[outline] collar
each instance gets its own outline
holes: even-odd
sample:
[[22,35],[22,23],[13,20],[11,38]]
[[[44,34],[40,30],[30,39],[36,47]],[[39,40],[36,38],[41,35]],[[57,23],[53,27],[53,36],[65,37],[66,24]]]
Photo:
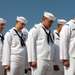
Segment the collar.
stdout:
[[46,29],[42,23],[40,23],[40,26],[44,28],[45,28],[46,32],[49,33],[50,30],[48,29]]

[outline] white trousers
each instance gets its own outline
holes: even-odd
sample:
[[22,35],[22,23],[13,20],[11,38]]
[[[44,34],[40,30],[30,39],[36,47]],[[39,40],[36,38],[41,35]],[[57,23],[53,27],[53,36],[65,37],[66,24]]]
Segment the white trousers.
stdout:
[[62,62],[58,62],[59,70],[58,71],[54,71],[54,75],[64,75],[64,67]]
[[25,63],[20,63],[22,62],[18,63],[20,62],[11,62],[10,70],[7,70],[7,75],[24,75],[25,69]]
[[2,62],[0,62],[0,75],[4,75],[4,67],[2,66]]
[[65,75],[75,75],[75,58],[70,58],[70,66],[68,67],[64,67],[65,71]]
[[49,60],[37,60],[37,68],[32,68],[32,75],[53,75],[53,62]]

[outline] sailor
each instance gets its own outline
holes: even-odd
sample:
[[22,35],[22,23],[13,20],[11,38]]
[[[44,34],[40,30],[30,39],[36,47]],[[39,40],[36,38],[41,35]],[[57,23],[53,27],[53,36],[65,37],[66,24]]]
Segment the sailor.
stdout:
[[2,19],[4,18],[0,18],[0,75],[4,75],[4,67],[2,65],[2,59],[3,47],[4,36],[3,33],[2,33],[6,23],[6,20]]
[[[25,68],[25,74],[27,75],[31,75],[31,68],[28,62],[28,59],[27,60],[28,65],[26,64],[24,65],[28,67]],[[25,38],[23,39],[26,39],[26,46],[27,44],[27,39],[28,35],[28,31],[25,27],[22,29],[22,33],[23,33]],[[28,58],[28,54],[27,57]]]
[[60,58],[63,62],[64,67],[65,66],[64,70],[65,68],[65,75],[75,75],[75,19],[70,19],[72,20],[68,21],[62,29],[60,35]]
[[49,28],[50,28],[55,20],[55,17],[52,13],[48,12],[44,12],[44,15],[42,19],[42,22],[38,24],[34,24],[36,25],[31,29],[30,30],[28,34],[27,44],[28,54],[28,61],[30,65],[32,68],[32,75],[53,75],[53,62],[54,56],[53,58],[54,54],[54,46],[53,41],[51,37]]
[[3,52],[3,59],[2,64],[6,70],[7,71],[7,75],[24,75],[25,68],[26,66],[25,65],[27,60],[26,56],[27,58],[27,51],[25,42],[26,40],[22,38],[26,38],[22,35],[24,35],[21,31],[25,26],[27,22],[27,20],[22,16],[17,16],[16,20],[16,24],[15,27],[11,28],[8,32],[6,32],[4,41]]
[[61,60],[60,59],[60,47],[59,49],[60,43],[60,32],[63,26],[65,25],[66,21],[67,20],[62,19],[58,19],[57,21],[58,25],[57,23],[57,29],[53,31],[53,35],[55,47],[55,53],[54,66],[54,75],[64,75],[64,67]]

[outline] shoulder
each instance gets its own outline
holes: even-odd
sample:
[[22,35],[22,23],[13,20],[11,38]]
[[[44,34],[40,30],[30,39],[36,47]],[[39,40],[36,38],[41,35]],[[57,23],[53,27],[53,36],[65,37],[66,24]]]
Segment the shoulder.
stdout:
[[6,32],[5,35],[5,36],[9,36],[13,35],[14,31],[12,27],[11,29]]
[[54,30],[53,33],[57,33],[57,30]]
[[32,33],[36,33],[40,31],[40,24],[35,24],[33,28],[31,29],[30,29],[29,33],[32,32]]
[[37,38],[40,33],[40,27],[41,29],[40,24],[35,24],[33,28],[29,30],[31,31],[28,32],[28,36],[32,36],[36,38]]
[[71,27],[71,23],[69,22],[68,22],[61,28],[63,29],[67,29]]
[[58,33],[57,30],[54,30],[53,33],[54,36]]
[[23,28],[22,31],[23,34],[26,35],[28,34],[28,30],[25,28]]
[[70,26],[70,27],[75,24],[74,22],[75,21],[71,19],[70,21],[69,21],[64,25],[69,26]]
[[73,21],[72,19],[66,23],[62,28],[63,33],[65,31],[71,31],[73,27],[75,27],[74,19]]

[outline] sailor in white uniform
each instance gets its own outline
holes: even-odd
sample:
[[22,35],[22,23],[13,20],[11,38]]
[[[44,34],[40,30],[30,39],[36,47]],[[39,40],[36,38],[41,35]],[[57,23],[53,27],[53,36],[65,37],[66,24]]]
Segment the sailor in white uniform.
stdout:
[[60,59],[63,60],[63,64],[65,67],[65,75],[75,75],[75,19],[73,20],[72,18],[71,20],[66,23],[66,24],[62,29],[60,35]]
[[2,65],[2,59],[3,47],[4,36],[3,36],[2,32],[5,26],[6,22],[7,21],[2,18],[0,18],[0,75],[4,75],[4,67]]
[[55,47],[55,54],[54,67],[54,75],[64,75],[64,67],[62,61],[60,59],[60,47],[59,49],[60,43],[60,32],[62,28],[66,22],[67,21],[63,19],[59,19],[57,20],[58,26],[56,30],[54,30],[53,35]]
[[16,24],[15,27],[11,28],[5,35],[4,43],[3,50],[3,59],[2,64],[6,70],[7,71],[7,75],[24,75],[25,67],[27,66],[25,66],[27,59],[27,50],[25,44],[25,37],[22,35],[24,35],[21,31],[24,27],[26,25],[27,21],[24,17],[20,16],[18,16],[16,20]]
[[[27,59],[28,66],[27,64],[24,65],[28,67],[25,67],[25,75],[31,75],[31,67],[30,67]],[[26,46],[27,44],[28,31],[25,27],[24,29],[23,27],[22,32],[24,35],[25,38],[26,36],[25,40],[26,38]],[[28,54],[27,53],[27,58],[28,58]]]
[[47,12],[44,12],[44,15],[42,19],[42,23],[37,24],[29,31],[28,36],[27,42],[28,56],[28,61],[30,65],[32,68],[32,75],[53,75],[53,62],[54,56],[53,58],[54,54],[54,46],[53,41],[51,37],[49,29],[52,25],[55,20],[55,16],[51,13]]

